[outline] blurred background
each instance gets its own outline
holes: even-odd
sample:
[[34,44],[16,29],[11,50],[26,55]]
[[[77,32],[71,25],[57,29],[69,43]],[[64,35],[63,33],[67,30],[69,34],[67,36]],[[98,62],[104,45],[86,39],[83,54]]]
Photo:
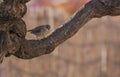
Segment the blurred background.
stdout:
[[[94,18],[83,27],[71,38],[66,41],[55,49],[54,52],[48,55],[41,56],[30,60],[25,60],[19,59],[13,56],[10,57],[5,59],[4,61],[0,66],[0,77],[120,77],[120,18],[118,15],[117,17],[105,16],[106,17],[98,18]],[[28,8],[28,11],[26,15],[25,15],[23,19],[25,20],[27,25],[27,29],[31,29],[37,26],[45,24],[50,24],[53,29],[59,26],[65,22],[77,9],[81,8],[84,4],[88,2],[88,0],[32,0],[27,4]],[[29,39],[35,39],[35,36],[29,33],[28,32],[26,38]]]

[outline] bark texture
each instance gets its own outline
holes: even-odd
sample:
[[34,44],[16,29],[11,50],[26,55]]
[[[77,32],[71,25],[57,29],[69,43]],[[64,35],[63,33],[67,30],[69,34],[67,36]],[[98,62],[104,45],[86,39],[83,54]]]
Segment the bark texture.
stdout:
[[[25,3],[29,1],[30,0],[3,0],[5,1],[0,4],[0,8],[2,8],[0,11],[0,32],[5,27],[4,32],[8,32],[9,33],[5,34],[11,38],[5,38],[12,42],[6,44],[6,47],[9,46],[9,48],[7,51],[6,56],[13,55],[19,58],[25,59],[29,59],[40,56],[42,55],[51,53],[55,48],[66,40],[73,36],[76,32],[90,20],[93,18],[98,17],[100,17],[108,15],[115,16],[120,15],[120,0],[92,0],[86,4],[85,5],[82,9],[80,9],[67,21],[59,27],[52,33],[47,37],[43,39],[39,40],[29,40],[25,39],[26,33],[26,26],[25,22],[21,19],[24,15],[26,12],[26,7]],[[24,8],[18,8],[18,6],[22,7]],[[3,26],[6,24],[8,26]],[[10,7],[10,8],[8,7],[9,5]],[[0,38],[2,39],[1,36]],[[5,51],[7,50],[2,50]],[[1,50],[0,53],[1,55]],[[7,21],[6,19],[7,17]],[[2,34],[1,32],[0,34]]]

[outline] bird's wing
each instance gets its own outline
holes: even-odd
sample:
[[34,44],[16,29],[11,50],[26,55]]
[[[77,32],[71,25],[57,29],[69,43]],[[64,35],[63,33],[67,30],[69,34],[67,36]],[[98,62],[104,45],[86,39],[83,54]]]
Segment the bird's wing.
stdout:
[[34,29],[28,30],[28,32],[37,33],[38,33],[42,32],[45,28],[45,26],[40,26],[36,27]]

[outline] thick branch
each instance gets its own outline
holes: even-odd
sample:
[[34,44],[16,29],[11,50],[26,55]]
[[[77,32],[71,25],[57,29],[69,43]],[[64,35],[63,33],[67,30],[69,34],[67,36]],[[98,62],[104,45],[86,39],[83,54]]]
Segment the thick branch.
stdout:
[[[114,15],[112,16],[119,15],[120,13],[119,7],[120,1],[120,0],[93,0],[91,1],[85,5],[85,7],[79,10],[71,17],[69,21],[66,22],[57,29],[49,36],[48,37],[41,40],[25,40],[27,39],[21,40],[24,42],[22,42],[20,50],[15,53],[14,55],[17,57],[25,59],[29,59],[39,56],[46,54],[47,54],[53,51],[56,47],[57,46],[62,43],[66,40],[71,37],[83,26],[90,20],[95,17],[99,17],[107,15]],[[110,4],[112,2],[115,4]]]

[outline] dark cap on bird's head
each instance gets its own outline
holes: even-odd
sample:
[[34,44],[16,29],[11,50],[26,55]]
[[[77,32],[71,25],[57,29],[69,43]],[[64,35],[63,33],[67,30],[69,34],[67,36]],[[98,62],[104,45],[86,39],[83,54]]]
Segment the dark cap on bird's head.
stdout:
[[48,30],[50,29],[50,25],[45,25]]

